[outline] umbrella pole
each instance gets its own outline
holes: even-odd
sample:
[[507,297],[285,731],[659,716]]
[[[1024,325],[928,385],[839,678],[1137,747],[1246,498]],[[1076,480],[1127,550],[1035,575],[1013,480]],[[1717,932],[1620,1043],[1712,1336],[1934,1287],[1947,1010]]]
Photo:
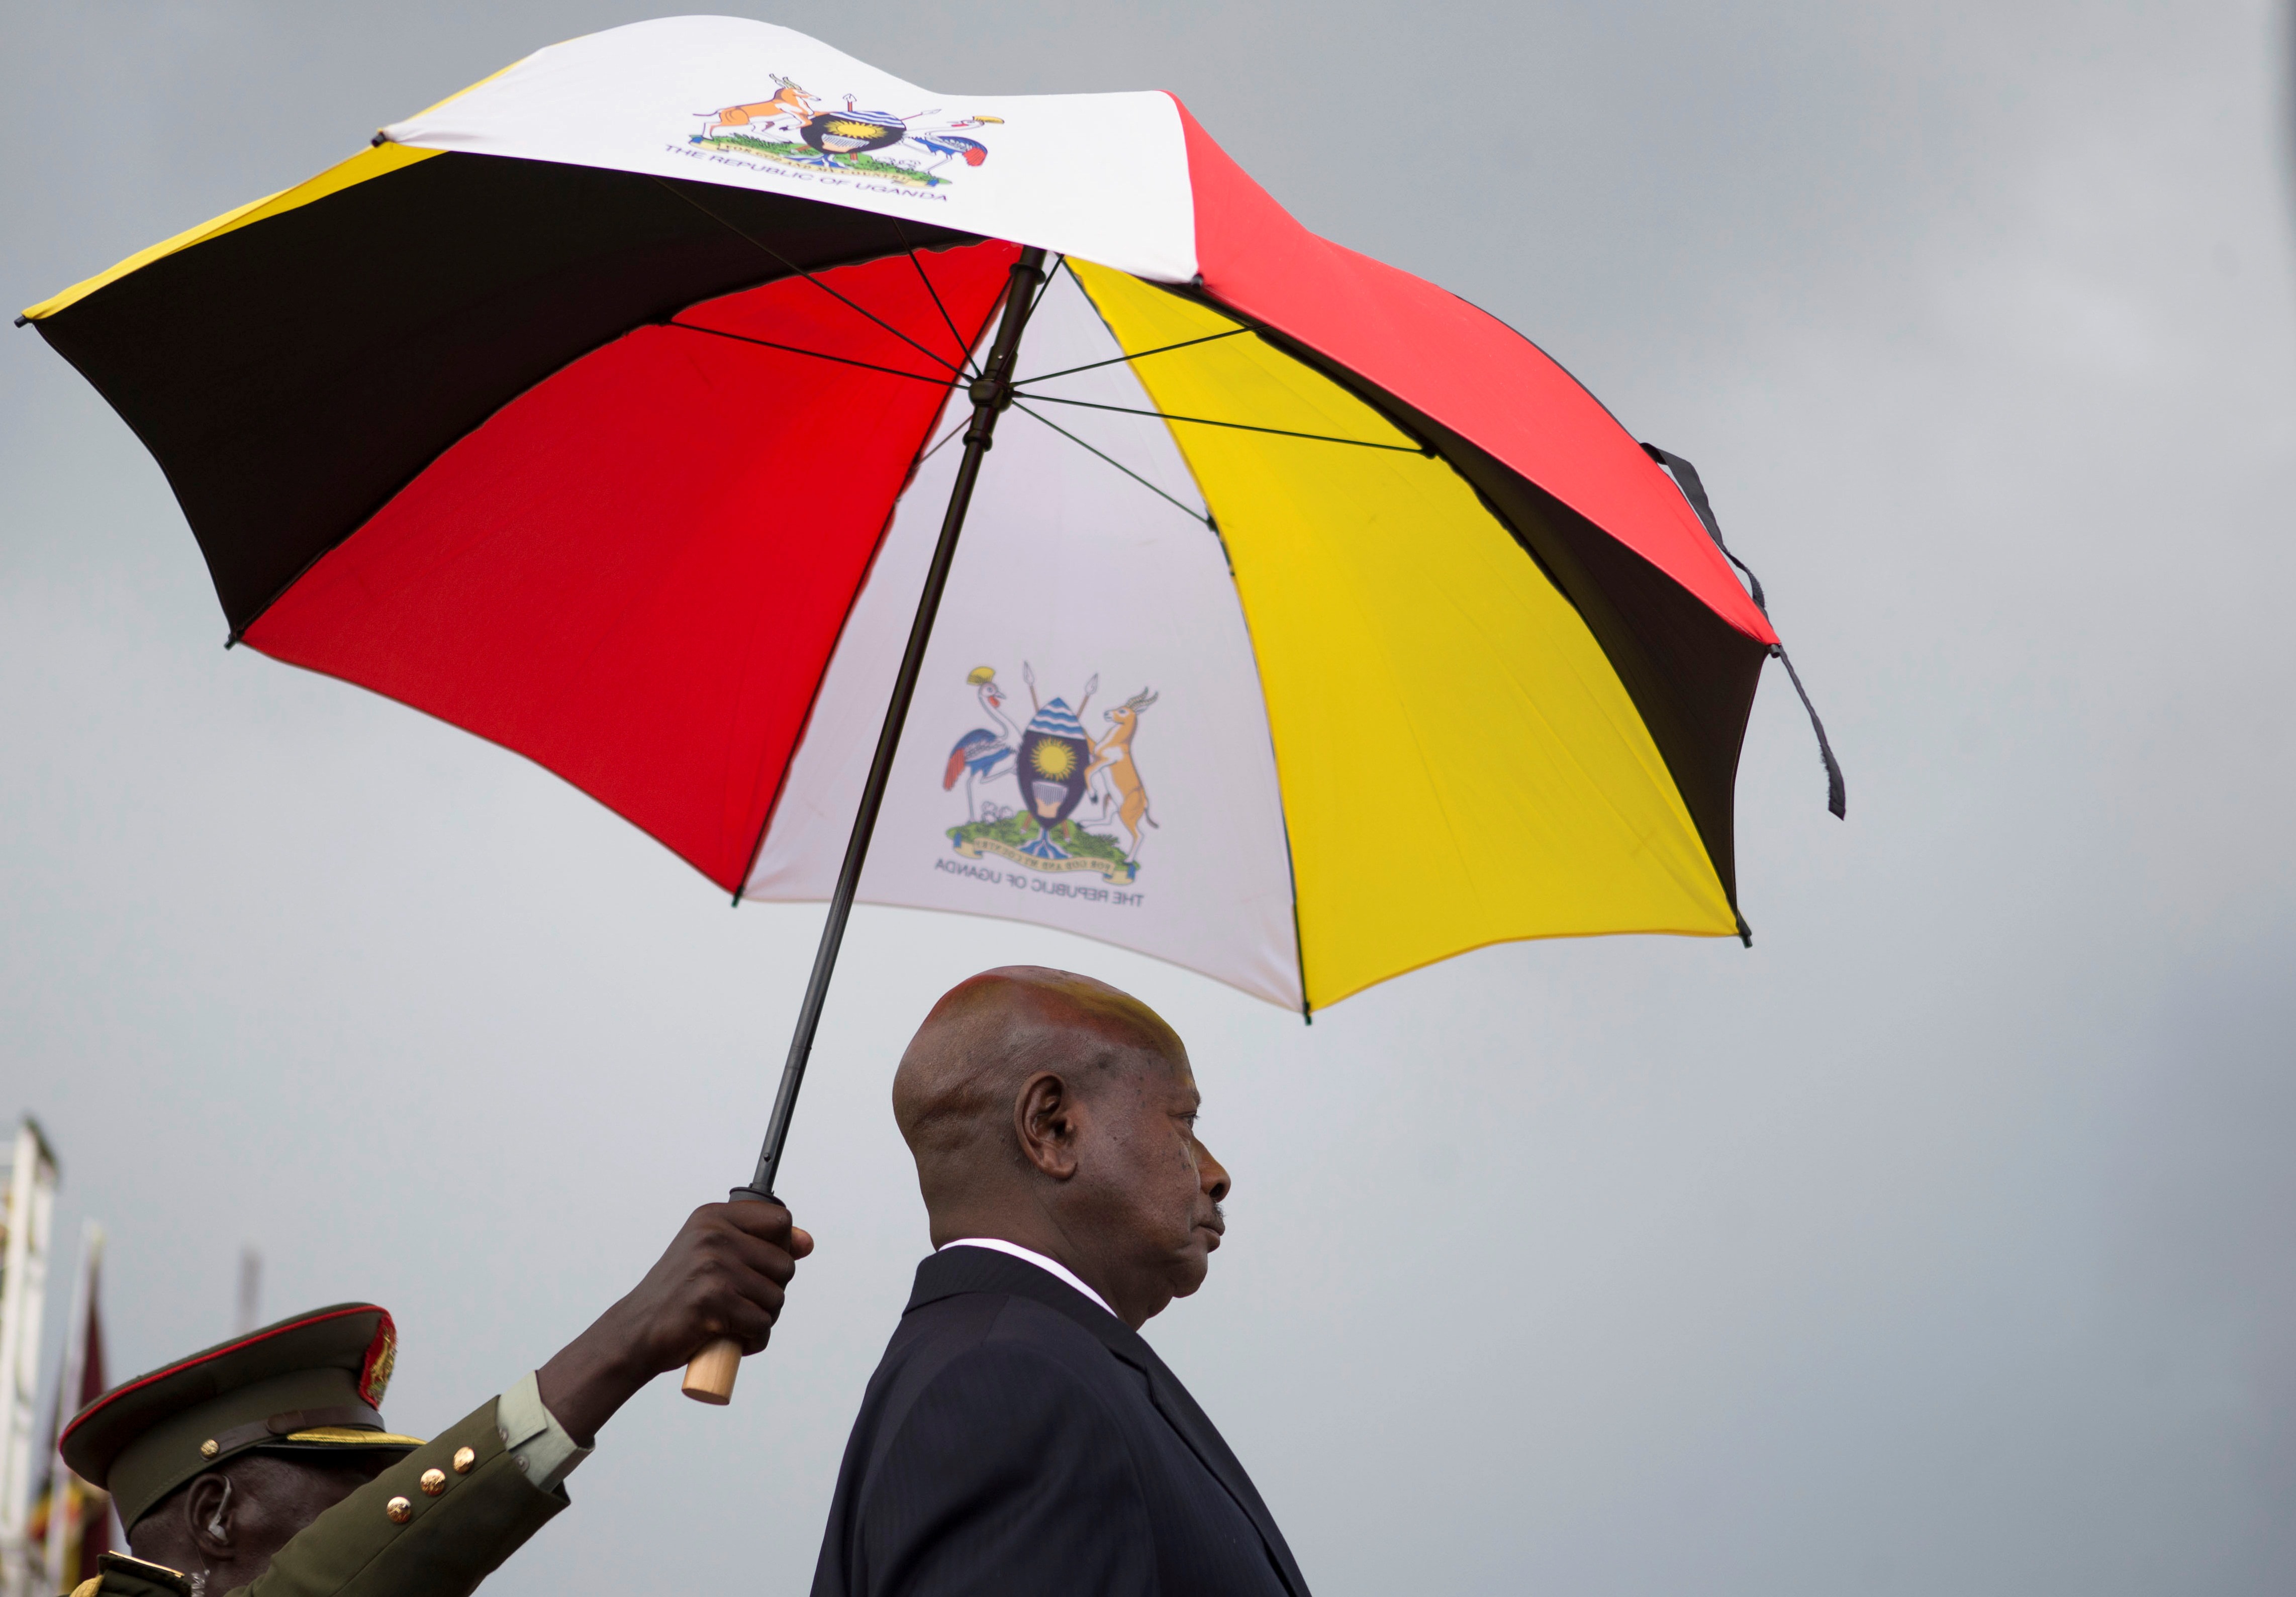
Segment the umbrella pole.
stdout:
[[[990,447],[997,418],[1012,401],[1013,357],[1038,287],[1044,280],[1045,250],[1026,248],[1013,266],[1000,323],[981,375],[969,386],[973,411],[957,473],[844,856],[755,1172],[748,1185],[732,1190],[733,1200],[775,1201],[773,1186],[834,967],[890,774],[983,458]],[[703,1348],[688,1366],[682,1390],[696,1401],[721,1405],[729,1402],[741,1355],[739,1343],[722,1338]]]

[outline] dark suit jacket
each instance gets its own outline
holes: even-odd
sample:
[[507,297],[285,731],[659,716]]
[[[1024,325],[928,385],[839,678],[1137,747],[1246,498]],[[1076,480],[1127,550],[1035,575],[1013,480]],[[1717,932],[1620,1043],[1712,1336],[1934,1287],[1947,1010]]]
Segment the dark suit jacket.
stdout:
[[867,1388],[840,1470],[814,1582],[814,1597],[954,1597],[960,1593],[1100,1597],[1309,1597],[1292,1553],[1242,1466],[1176,1377],[1136,1332],[1043,1269],[994,1250],[955,1247],[922,1261],[906,1312]]

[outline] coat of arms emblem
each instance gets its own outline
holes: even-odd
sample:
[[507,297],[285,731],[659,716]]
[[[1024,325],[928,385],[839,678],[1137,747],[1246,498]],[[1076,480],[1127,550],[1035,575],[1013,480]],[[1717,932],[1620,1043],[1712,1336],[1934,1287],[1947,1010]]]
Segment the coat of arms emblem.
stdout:
[[822,97],[776,73],[777,93],[765,100],[694,113],[705,122],[701,131],[689,135],[689,143],[790,166],[833,170],[915,187],[936,188],[952,180],[941,173],[954,161],[976,169],[986,161],[989,149],[964,131],[1003,123],[998,116],[975,115],[924,126],[922,119],[939,114],[938,108],[901,114],[858,108],[854,95],[847,94],[843,110],[820,110]]
[[1054,872],[1093,872],[1114,886],[1128,886],[1137,879],[1143,829],[1157,827],[1132,750],[1141,716],[1160,696],[1146,689],[1102,715],[1108,728],[1095,738],[1084,719],[1099,682],[1093,677],[1073,710],[1062,696],[1039,701],[1032,668],[1022,667],[1033,709],[1024,726],[1004,712],[1008,697],[991,666],[977,667],[967,678],[989,724],[967,731],[951,749],[943,774],[944,791],[964,788],[968,819],[947,831],[956,853],[972,859],[989,854],[1033,870]]

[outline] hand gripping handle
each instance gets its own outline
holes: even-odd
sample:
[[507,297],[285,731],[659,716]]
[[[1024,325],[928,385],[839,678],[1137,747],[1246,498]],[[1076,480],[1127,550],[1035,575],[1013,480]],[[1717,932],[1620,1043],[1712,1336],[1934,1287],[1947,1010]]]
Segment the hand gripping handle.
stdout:
[[[728,1337],[718,1337],[707,1344],[690,1360],[680,1388],[686,1396],[701,1403],[722,1407],[729,1404],[743,1354],[739,1341]],[[730,1191],[729,1201],[780,1201],[770,1194],[745,1185]]]

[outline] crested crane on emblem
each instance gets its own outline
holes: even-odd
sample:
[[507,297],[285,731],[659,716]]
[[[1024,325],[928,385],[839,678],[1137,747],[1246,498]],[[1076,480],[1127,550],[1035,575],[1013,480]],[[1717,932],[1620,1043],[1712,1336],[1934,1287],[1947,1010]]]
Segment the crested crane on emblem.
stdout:
[[943,791],[952,790],[962,779],[965,784],[968,823],[998,820],[1006,813],[992,803],[984,805],[976,798],[977,788],[1011,774],[1021,733],[1001,711],[1005,696],[992,667],[980,666],[968,675],[967,683],[975,688],[978,702],[996,729],[985,726],[970,729],[952,748],[944,771]]

